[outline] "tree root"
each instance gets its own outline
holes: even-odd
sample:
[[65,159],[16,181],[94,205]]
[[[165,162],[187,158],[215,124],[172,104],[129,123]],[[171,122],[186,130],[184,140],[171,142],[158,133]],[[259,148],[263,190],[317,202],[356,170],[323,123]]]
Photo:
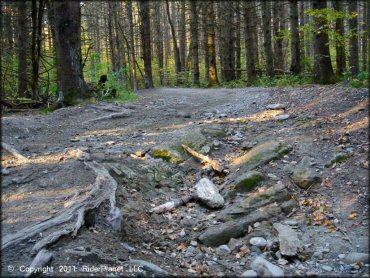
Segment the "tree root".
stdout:
[[[49,263],[53,256],[54,255],[50,252],[44,249],[43,249],[39,251],[37,255],[32,262],[30,266],[30,269],[34,270],[39,269],[45,266]],[[33,272],[28,272],[25,277],[35,276],[41,273]]]
[[174,200],[158,206],[150,210],[151,213],[154,212],[159,214],[160,213],[164,212],[169,211],[180,206],[187,204],[187,203],[195,198],[195,194],[190,194],[186,196],[185,197]]
[[[75,198],[69,206],[57,216],[43,221],[23,229],[13,234],[5,235],[2,239],[2,243],[1,250],[9,246],[31,237],[45,230],[62,224],[66,224],[63,230],[58,232],[53,233],[36,243],[32,250],[35,253],[42,248],[55,242],[62,236],[72,233],[72,236],[76,236],[78,231],[82,226],[84,222],[85,212],[99,207],[104,201],[109,200],[111,209],[116,207],[116,202],[115,196],[117,187],[117,183],[109,173],[105,167],[95,161],[89,162],[84,161],[85,165],[92,169],[97,175],[94,183],[90,190],[84,194],[79,194],[79,198]],[[77,211],[77,220],[74,225],[70,222],[76,215]]]
[[2,149],[6,150],[8,152],[22,162],[24,162],[28,161],[28,158],[27,158],[21,154],[16,150],[8,144],[3,142],[1,144]]

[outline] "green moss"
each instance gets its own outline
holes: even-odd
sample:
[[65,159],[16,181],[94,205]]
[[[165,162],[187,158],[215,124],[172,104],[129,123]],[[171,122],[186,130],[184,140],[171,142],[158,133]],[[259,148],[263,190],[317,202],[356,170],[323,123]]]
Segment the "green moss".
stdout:
[[159,149],[152,151],[152,153],[153,157],[157,158],[161,158],[172,163],[177,164],[181,163],[183,160],[183,159],[176,155],[172,153],[171,152],[170,150],[166,149]]

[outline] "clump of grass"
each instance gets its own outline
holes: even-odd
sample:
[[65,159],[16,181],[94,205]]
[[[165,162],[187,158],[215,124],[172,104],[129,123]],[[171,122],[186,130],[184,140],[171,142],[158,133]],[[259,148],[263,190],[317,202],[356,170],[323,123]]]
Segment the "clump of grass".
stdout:
[[45,108],[41,110],[41,113],[46,115],[47,114],[54,112],[56,109],[56,108],[51,106],[46,108]]

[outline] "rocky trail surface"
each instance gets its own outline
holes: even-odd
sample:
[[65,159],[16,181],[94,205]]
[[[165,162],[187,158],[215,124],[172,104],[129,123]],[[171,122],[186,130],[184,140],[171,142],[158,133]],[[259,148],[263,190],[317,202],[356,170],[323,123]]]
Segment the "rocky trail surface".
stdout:
[[43,276],[123,276],[154,275],[159,277],[208,275],[217,276],[339,276],[368,277],[369,265],[368,124],[369,103],[367,90],[333,86],[309,86],[296,88],[199,89],[160,89],[139,91],[140,100],[133,103],[98,103],[60,109],[48,115],[30,113],[4,115],[2,121],[2,276],[27,276],[33,270],[44,271]]

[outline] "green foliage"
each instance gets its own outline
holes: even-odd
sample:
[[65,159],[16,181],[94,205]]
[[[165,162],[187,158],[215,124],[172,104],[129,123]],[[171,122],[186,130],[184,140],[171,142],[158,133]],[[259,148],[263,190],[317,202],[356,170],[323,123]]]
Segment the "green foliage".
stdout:
[[234,80],[227,82],[222,83],[222,86],[228,88],[237,88],[246,87],[247,85],[248,84],[244,81],[239,79],[240,80]]
[[55,111],[55,107],[50,106],[50,107],[45,108],[40,111],[41,113],[46,115],[47,114],[51,113]]
[[285,75],[277,76],[273,78],[264,75],[260,77],[253,83],[253,85],[258,86],[296,86],[314,83],[312,77],[308,76],[300,75]]
[[365,71],[361,72],[354,78],[349,81],[351,81],[350,83],[352,87],[359,88],[367,88],[369,84],[369,72]]

